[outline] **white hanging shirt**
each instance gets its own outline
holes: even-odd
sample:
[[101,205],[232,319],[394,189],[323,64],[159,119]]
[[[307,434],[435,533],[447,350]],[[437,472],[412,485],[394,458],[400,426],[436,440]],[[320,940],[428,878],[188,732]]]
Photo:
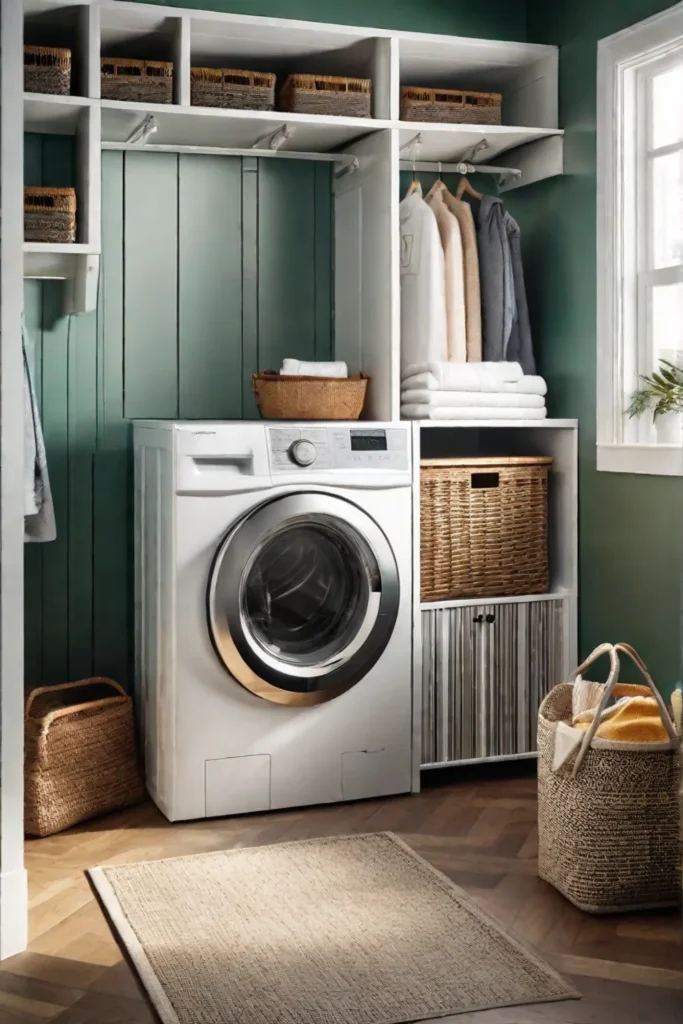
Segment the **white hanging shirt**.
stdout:
[[452,362],[467,362],[467,352],[466,315],[463,250],[460,225],[454,214],[448,208],[444,200],[441,183],[437,182],[427,195],[426,201],[435,214],[445,258],[445,280],[448,360]]
[[400,219],[401,331],[401,371],[411,364],[429,361],[446,361],[448,357],[445,284],[445,261],[435,214],[423,198],[420,187],[402,200],[399,207]]

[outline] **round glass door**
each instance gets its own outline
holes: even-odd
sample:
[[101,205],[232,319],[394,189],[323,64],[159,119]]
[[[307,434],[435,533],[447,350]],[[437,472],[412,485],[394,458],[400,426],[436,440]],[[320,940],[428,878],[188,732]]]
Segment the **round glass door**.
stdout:
[[319,494],[288,495],[258,507],[232,530],[217,553],[209,588],[209,619],[214,646],[222,661],[239,682],[260,696],[280,703],[312,704],[331,699],[361,680],[387,645],[398,611],[399,585],[395,559],[384,534],[368,515],[345,499]]

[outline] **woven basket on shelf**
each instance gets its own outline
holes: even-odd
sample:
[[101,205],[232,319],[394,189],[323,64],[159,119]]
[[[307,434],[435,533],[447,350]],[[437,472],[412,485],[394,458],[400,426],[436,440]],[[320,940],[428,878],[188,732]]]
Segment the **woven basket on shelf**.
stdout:
[[102,57],[101,62],[101,98],[128,101],[150,102],[168,104],[172,102],[174,64],[171,62],[125,58]]
[[421,462],[421,516],[420,520],[421,596],[424,601],[545,593],[548,588],[547,497],[549,471],[552,460],[546,457],[486,457],[473,458],[427,459]]
[[74,188],[24,187],[24,241],[38,241],[56,243],[74,243],[76,236],[76,194]]
[[24,45],[24,91],[48,94],[65,95],[70,94],[71,76],[71,49],[61,48]]
[[455,90],[424,88],[412,86],[404,86],[401,90],[401,119],[405,121],[500,125],[502,117],[502,98],[500,94],[462,90]]
[[136,756],[132,701],[119,684],[107,678],[96,677],[75,682],[36,689],[29,694],[25,710],[25,832],[32,836],[45,836],[61,831],[89,818],[134,804],[143,799],[145,791]]
[[371,79],[366,79],[308,74],[291,74],[286,79],[280,91],[280,106],[282,110],[290,112],[371,118]]
[[304,420],[357,420],[362,413],[369,379],[363,374],[347,378],[283,375],[273,372],[253,373],[252,383],[257,405],[262,416],[269,419]]
[[262,110],[274,110],[275,74],[231,69],[220,69],[192,67],[191,72],[191,105],[237,109]]
[[[541,704],[538,723],[538,874],[581,910],[593,913],[609,913],[675,906],[681,902],[680,824],[677,792],[681,768],[680,745],[671,717],[642,660],[629,644],[602,644],[571,674],[570,681],[556,685]],[[618,741],[600,738],[595,734],[618,681],[620,651],[636,664],[658,706],[668,739],[656,742]],[[577,678],[604,653],[610,655],[611,667],[609,678],[602,688],[602,700],[589,727],[582,732],[573,728],[573,694]]]

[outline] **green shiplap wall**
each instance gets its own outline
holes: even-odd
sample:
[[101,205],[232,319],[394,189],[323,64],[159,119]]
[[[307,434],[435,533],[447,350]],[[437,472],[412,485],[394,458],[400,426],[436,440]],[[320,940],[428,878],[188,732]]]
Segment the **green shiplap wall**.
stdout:
[[[25,306],[57,518],[57,542],[26,546],[26,684],[31,687],[99,673],[130,683],[132,620],[131,418],[249,418],[257,416],[249,379],[254,369],[279,365],[283,356],[328,359],[332,351],[332,213],[330,165],[202,156],[105,153],[103,157],[103,258],[97,312],[75,317],[63,317],[64,286],[57,282],[26,282]],[[26,136],[26,183],[65,185],[73,182],[71,141],[61,136]]]
[[526,39],[526,0],[480,0],[476,3],[466,3],[455,0],[423,0],[419,4],[413,0],[343,0],[232,0],[141,0],[145,2],[166,6],[259,16],[285,18],[429,33],[438,33],[522,41]]
[[525,266],[542,373],[548,378],[551,415],[580,418],[580,646],[584,655],[602,640],[626,640],[637,646],[662,690],[668,693],[678,677],[680,649],[679,599],[683,551],[683,487],[679,479],[596,472],[595,444],[596,366],[596,76],[598,40],[673,5],[657,0],[582,0],[528,0],[528,36],[531,41],[560,44],[560,123],[565,129],[565,175],[512,193],[509,206],[524,226]]

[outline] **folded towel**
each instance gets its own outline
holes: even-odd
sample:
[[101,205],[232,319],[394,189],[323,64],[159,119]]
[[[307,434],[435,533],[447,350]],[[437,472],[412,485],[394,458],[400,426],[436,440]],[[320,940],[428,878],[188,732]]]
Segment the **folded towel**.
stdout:
[[412,377],[417,374],[431,373],[437,382],[437,390],[481,390],[481,382],[485,380],[500,382],[515,382],[523,377],[522,367],[516,362],[487,362],[455,363],[432,361],[408,365],[402,372],[402,378]]
[[436,377],[427,371],[403,379],[401,383],[402,390],[413,390],[420,389],[425,392],[438,391],[461,394],[466,391],[493,393],[515,393],[545,396],[547,392],[547,386],[545,381],[542,377],[533,375],[526,375],[516,382],[500,381],[486,377],[481,380],[479,387],[455,388],[441,389]]
[[[595,736],[601,739],[624,742],[666,742],[670,739],[663,723],[658,703],[653,697],[634,696],[622,698],[601,713],[600,720]],[[597,709],[593,708],[583,712],[576,717],[573,724],[576,729],[586,730],[593,720]]]
[[348,378],[347,364],[343,361],[328,362],[308,361],[303,361],[295,359],[285,358],[280,371],[281,375],[292,375],[317,376],[339,378]]
[[416,389],[401,391],[401,403],[406,404],[419,404],[426,405],[431,408],[446,407],[450,409],[468,407],[493,407],[506,409],[519,408],[525,409],[541,408],[545,407],[545,400],[541,395],[527,394],[438,391]]
[[452,406],[448,407],[436,407],[425,404],[410,403],[401,405],[401,417],[409,419],[478,420],[541,420],[546,418],[547,414],[546,408],[531,408],[473,407]]
[[56,524],[41,423],[27,355],[28,335],[25,323],[22,318],[22,341],[24,374],[24,542],[47,542],[56,539]]

